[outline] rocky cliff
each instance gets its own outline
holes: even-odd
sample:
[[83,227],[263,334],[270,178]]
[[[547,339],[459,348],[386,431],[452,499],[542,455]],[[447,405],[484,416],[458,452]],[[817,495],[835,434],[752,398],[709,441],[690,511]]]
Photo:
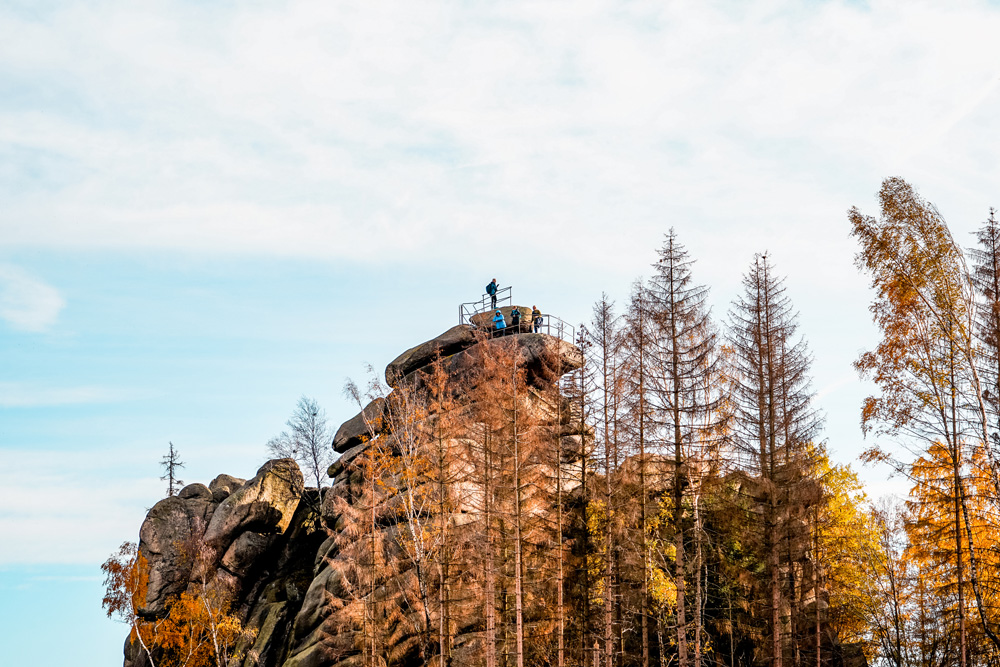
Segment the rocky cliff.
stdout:
[[[376,508],[366,495],[365,476],[356,462],[378,444],[386,400],[379,398],[341,426],[331,444],[342,456],[330,467],[331,486],[320,490],[305,488],[300,470],[293,459],[270,460],[249,481],[221,474],[207,486],[195,483],[152,507],[141,527],[139,550],[149,564],[149,584],[140,616],[158,618],[181,593],[208,590],[233,609],[251,635],[237,648],[238,666],[315,667],[362,665],[365,638],[374,624],[372,599],[377,597],[379,614],[391,608],[398,617],[376,619],[383,638],[379,651],[385,661],[395,665],[423,664],[420,628],[441,623],[439,617],[415,618],[420,583],[401,536],[406,518],[390,501]],[[481,335],[472,326],[460,325],[403,353],[385,369],[389,384],[414,386],[438,358],[451,386],[463,388],[452,397],[460,410],[485,348],[502,344],[512,349],[530,387],[551,388],[561,374],[578,368],[584,360],[578,347],[544,334],[523,333],[492,340]],[[449,599],[455,600],[448,615],[454,664],[474,664],[484,618],[462,589],[475,583],[476,574],[456,556],[449,582]],[[367,580],[372,590],[359,593],[361,559],[358,541],[370,539],[392,576]],[[124,667],[145,667],[150,661],[136,641],[126,641]],[[458,534],[472,509],[459,501],[448,506],[449,523]],[[551,415],[552,409],[538,391],[527,392],[525,410]],[[356,514],[365,510],[368,502],[377,534],[360,535]],[[580,434],[568,427],[560,435],[580,456]],[[571,464],[575,457],[566,455],[564,464]]]

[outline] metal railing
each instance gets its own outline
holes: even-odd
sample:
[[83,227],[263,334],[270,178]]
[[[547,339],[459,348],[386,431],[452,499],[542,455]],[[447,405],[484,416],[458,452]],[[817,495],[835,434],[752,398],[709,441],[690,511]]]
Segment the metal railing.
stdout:
[[[476,315],[494,310],[490,295],[484,294],[480,300],[471,302],[464,303],[460,305],[460,324],[472,324],[471,318]],[[496,308],[513,305],[512,300],[512,286],[498,288],[496,296]]]
[[543,321],[538,330],[539,333],[545,333],[549,335],[554,336],[576,345],[575,328],[560,318],[550,314],[542,314]]
[[[473,319],[477,315],[488,314],[497,308],[514,305],[512,299],[512,287],[508,286],[498,289],[496,296],[496,307],[493,307],[491,297],[485,293],[479,300],[460,304],[459,323],[477,326]],[[577,343],[575,335],[575,327],[553,315],[544,313],[540,316],[543,322],[537,326],[537,332],[557,337],[573,344]],[[534,332],[536,327],[528,312],[522,321],[521,328],[525,333]]]

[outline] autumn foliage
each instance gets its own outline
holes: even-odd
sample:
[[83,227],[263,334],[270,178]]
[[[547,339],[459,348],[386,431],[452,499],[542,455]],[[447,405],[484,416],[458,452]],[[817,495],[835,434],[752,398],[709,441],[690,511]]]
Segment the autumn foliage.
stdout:
[[146,599],[149,574],[148,561],[134,543],[127,542],[101,566],[105,576],[106,593],[102,603],[109,617],[116,617],[131,626],[130,640],[146,652],[153,667],[224,667],[232,662],[238,662],[241,656],[236,648],[241,639],[252,639],[252,634],[246,631],[237,617],[218,593],[204,587],[197,592],[184,591],[170,602],[163,618],[146,618],[140,611]]

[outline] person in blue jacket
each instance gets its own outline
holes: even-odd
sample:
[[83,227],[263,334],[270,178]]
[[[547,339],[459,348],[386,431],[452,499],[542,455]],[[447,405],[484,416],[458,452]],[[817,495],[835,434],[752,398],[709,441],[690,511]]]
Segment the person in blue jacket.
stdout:
[[496,309],[497,299],[498,284],[495,278],[486,286],[486,292],[491,298],[491,307]]
[[497,309],[495,315],[492,320],[494,327],[495,331],[499,334],[506,328],[506,323],[503,315],[499,309]]

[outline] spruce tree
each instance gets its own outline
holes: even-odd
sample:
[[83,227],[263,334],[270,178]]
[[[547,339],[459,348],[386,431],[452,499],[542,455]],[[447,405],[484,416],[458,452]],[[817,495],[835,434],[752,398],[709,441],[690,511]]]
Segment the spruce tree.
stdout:
[[783,280],[777,277],[766,254],[758,254],[743,281],[743,291],[730,311],[728,336],[732,352],[735,422],[734,435],[748,469],[759,482],[760,490],[756,500],[761,503],[764,522],[761,539],[768,588],[767,603],[770,620],[769,651],[773,667],[781,667],[785,643],[782,634],[783,588],[781,578],[781,555],[783,520],[790,512],[788,486],[801,469],[805,447],[819,434],[821,419],[811,404],[812,394],[808,372],[811,360],[804,341],[796,338],[797,316],[785,291]]

